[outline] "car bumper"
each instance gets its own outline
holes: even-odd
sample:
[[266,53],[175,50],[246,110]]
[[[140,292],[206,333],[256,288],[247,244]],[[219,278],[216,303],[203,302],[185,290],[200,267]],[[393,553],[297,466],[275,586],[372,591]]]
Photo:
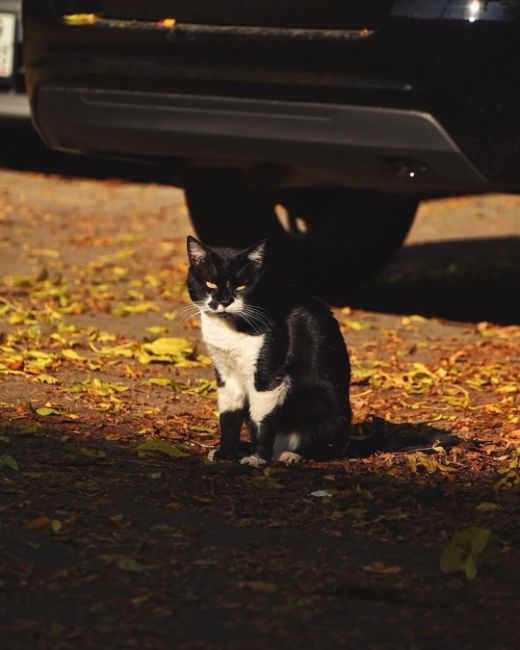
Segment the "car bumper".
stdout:
[[512,190],[520,188],[518,112],[520,107],[516,85],[520,63],[517,30],[520,18],[481,11],[490,20],[477,20],[475,16],[439,16],[437,12],[416,15],[417,3],[398,2],[394,11],[372,29],[337,30],[202,24],[181,21],[129,20],[94,16],[72,25],[68,15],[59,16],[46,1],[28,0],[24,4],[26,78],[37,128],[50,146],[72,151],[159,158],[178,170],[184,165],[217,164],[260,165],[278,183],[306,179],[317,184],[341,184],[398,192]]
[[43,138],[55,149],[103,154],[134,155],[137,151],[143,156],[241,163],[269,164],[296,169],[306,176],[318,173],[332,182],[345,182],[357,186],[408,192],[464,189],[477,190],[486,187],[486,180],[467,159],[436,119],[426,112],[372,107],[241,99],[236,98],[99,90],[52,86],[45,86],[35,97],[35,109]]

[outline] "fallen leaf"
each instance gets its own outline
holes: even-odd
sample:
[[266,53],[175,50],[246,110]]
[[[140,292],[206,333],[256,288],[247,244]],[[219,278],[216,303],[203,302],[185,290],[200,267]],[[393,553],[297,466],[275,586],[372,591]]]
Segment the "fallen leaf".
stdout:
[[19,467],[17,462],[11,455],[7,454],[0,454],[0,468],[1,470],[4,466],[16,471],[18,471]]
[[443,550],[440,561],[440,567],[443,572],[450,573],[459,571],[465,573],[468,580],[473,580],[477,574],[477,566],[483,559],[494,551],[496,545],[497,539],[489,528],[469,527],[455,533],[447,546]]
[[25,527],[26,531],[40,530],[44,528],[49,526],[51,522],[50,518],[46,516],[39,516],[28,523]]
[[43,406],[45,407],[40,407],[36,409],[35,410],[36,413],[41,416],[60,415],[63,413],[58,409],[53,407],[47,406]]
[[131,304],[122,304],[115,307],[112,311],[113,315],[139,314],[149,312],[159,312],[160,310],[158,306],[154,303],[150,302],[141,302],[143,303]]
[[89,448],[72,443],[67,443],[63,445],[63,450],[73,454],[78,457],[84,457],[93,459],[106,458],[106,452],[102,450]]
[[394,575],[401,572],[402,568],[397,566],[385,566],[382,562],[378,561],[374,561],[367,565],[363,567],[364,572],[365,571],[385,575]]
[[62,528],[62,522],[58,520],[54,519],[50,521],[50,526],[53,533],[57,534]]
[[71,349],[63,349],[61,354],[65,358],[69,360],[77,361],[81,361],[85,360],[85,358],[78,354],[75,350]]
[[186,339],[178,337],[161,337],[150,343],[143,343],[142,348],[143,354],[137,358],[143,363],[156,362],[167,362],[179,364],[183,362],[187,357],[191,356],[193,352],[193,348]]
[[331,491],[325,490],[318,490],[311,492],[310,495],[311,496],[319,498],[330,497],[334,496],[334,495]]
[[163,386],[171,386],[172,384],[172,380],[167,378],[159,377],[152,377],[147,380],[147,381],[150,385]]
[[500,510],[502,509],[500,505],[492,502],[482,502],[475,507],[476,510],[485,512],[490,511]]

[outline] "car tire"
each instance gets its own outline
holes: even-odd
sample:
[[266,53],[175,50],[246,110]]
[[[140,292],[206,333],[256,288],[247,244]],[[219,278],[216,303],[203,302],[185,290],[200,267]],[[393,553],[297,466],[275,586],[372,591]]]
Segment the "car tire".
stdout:
[[333,304],[343,304],[353,289],[376,276],[388,263],[401,246],[413,222],[418,202],[415,197],[341,188],[261,190],[246,181],[240,173],[226,170],[213,169],[195,172],[185,181],[186,200],[193,226],[200,239],[208,245],[244,248],[264,238],[269,240],[270,262],[284,280],[297,284]]

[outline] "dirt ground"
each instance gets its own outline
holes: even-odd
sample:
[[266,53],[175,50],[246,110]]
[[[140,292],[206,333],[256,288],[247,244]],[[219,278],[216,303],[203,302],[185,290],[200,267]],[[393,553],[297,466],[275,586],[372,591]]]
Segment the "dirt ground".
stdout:
[[520,635],[520,499],[519,495],[520,417],[518,372],[520,357],[520,198],[506,195],[425,202],[404,250],[382,277],[356,293],[349,306],[335,311],[349,346],[353,367],[352,401],[355,421],[346,459],[331,463],[259,470],[228,463],[209,465],[204,456],[217,440],[215,385],[196,322],[185,317],[185,236],[190,230],[181,192],[165,186],[110,180],[81,180],[26,171],[1,170],[0,187],[0,645],[8,649],[147,648],[205,649],[304,648],[436,649],[517,648]]

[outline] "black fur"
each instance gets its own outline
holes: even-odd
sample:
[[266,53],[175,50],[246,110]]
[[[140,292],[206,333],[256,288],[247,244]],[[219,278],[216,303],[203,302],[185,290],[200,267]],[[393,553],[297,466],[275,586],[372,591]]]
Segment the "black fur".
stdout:
[[[297,289],[282,286],[266,271],[265,241],[245,251],[210,248],[188,237],[188,252],[191,264],[188,276],[188,288],[193,302],[203,305],[211,295],[210,309],[230,302],[240,295],[245,304],[255,308],[256,319],[236,314],[219,313],[210,317],[226,319],[237,331],[256,336],[265,335],[256,368],[254,383],[257,392],[275,389],[286,376],[290,379],[290,387],[284,401],[266,416],[258,426],[253,422],[246,402],[240,410],[223,412],[220,417],[221,443],[218,457],[229,458],[238,454],[241,423],[246,420],[251,435],[253,452],[266,461],[271,459],[276,434],[296,432],[302,434],[302,445],[295,451],[306,458],[340,457],[346,445],[351,418],[349,398],[350,366],[346,346],[337,322],[328,308],[316,299]],[[207,289],[207,281],[217,285],[217,289]],[[222,387],[224,379],[217,373],[217,382]],[[243,285],[245,289],[237,292],[235,287]]]

